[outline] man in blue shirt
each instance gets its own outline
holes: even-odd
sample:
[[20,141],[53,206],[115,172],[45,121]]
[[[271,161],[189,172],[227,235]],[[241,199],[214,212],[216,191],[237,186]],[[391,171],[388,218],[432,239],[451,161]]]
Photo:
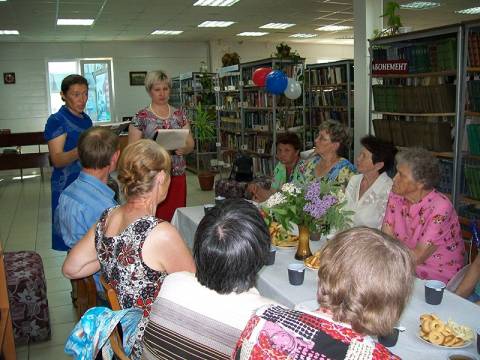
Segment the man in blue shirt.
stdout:
[[118,136],[108,129],[101,127],[92,127],[81,134],[78,143],[78,150],[80,162],[83,168],[77,179],[62,192],[57,209],[56,216],[65,245],[71,248],[76,244],[97,221],[105,209],[117,205],[114,199],[115,193],[107,184],[109,174],[115,170],[120,153],[118,149]]
[[[83,168],[77,179],[68,186],[62,193],[59,199],[59,203],[55,213],[55,226],[58,226],[63,239],[66,246],[71,249],[87,232],[95,224],[106,209],[118,205],[114,199],[115,193],[107,184],[109,174],[115,170],[120,153],[118,136],[109,129],[102,127],[92,127],[81,134],[77,146],[80,162]],[[100,272],[93,275],[96,285],[98,295],[103,298],[103,289],[99,279]],[[72,301],[77,307],[78,285],[75,279],[72,283]],[[80,306],[78,316],[82,315],[83,310]]]

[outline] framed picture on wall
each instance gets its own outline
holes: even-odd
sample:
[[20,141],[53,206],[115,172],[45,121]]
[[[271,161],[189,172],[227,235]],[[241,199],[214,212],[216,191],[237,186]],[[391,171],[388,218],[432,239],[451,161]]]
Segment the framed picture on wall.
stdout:
[[145,71],[131,71],[130,73],[129,71],[130,86],[143,86],[147,72]]
[[4,83],[5,84],[15,84],[16,80],[15,77],[15,73],[13,72],[6,72],[8,73],[3,73]]

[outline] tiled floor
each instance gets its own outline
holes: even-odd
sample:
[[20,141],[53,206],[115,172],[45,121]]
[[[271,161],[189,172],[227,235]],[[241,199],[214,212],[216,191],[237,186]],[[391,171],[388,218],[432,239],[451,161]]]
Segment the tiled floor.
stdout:
[[[17,356],[19,360],[31,359],[36,360],[51,359],[54,354],[56,360],[71,359],[62,352],[65,341],[76,321],[75,313],[71,303],[70,292],[70,282],[62,276],[61,269],[65,254],[51,249],[51,232],[50,185],[49,174],[45,173],[45,178],[38,177],[28,178],[22,181],[12,179],[18,176],[18,172],[0,172],[0,240],[5,251],[28,250],[34,250],[40,254],[43,260],[44,268],[47,281],[47,292],[52,330],[52,337],[50,341],[17,348]],[[213,202],[213,191],[205,192],[200,190],[196,176],[188,173],[187,180],[188,188],[187,205],[190,206]]]

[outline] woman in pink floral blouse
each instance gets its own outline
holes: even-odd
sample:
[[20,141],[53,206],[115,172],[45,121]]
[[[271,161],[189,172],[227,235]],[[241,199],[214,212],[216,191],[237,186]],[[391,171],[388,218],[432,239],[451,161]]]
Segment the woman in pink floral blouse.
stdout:
[[411,148],[397,154],[397,173],[393,180],[392,192],[390,193],[382,229],[386,233],[393,236],[402,242],[411,250],[416,262],[416,275],[422,279],[433,279],[448,282],[464,264],[464,250],[458,218],[450,200],[434,188],[440,176],[438,160],[427,150],[419,148]]
[[[190,124],[183,110],[174,108],[168,104],[171,88],[171,82],[167,75],[162,71],[153,71],[148,73],[145,79],[145,87],[151,99],[151,104],[147,107],[139,111],[135,116],[129,129],[129,144],[143,138],[153,139],[159,129],[190,129]],[[172,161],[172,174],[170,187],[167,197],[164,202],[157,207],[156,217],[170,222],[177,207],[186,207],[186,179],[185,172],[186,164],[184,156],[193,151],[194,147],[194,140],[190,133],[187,139],[185,146],[176,150],[171,153]]]

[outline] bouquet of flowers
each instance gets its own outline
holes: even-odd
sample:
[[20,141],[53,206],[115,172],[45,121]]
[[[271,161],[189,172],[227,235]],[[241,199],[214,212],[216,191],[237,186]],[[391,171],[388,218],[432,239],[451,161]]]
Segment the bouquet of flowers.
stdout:
[[291,183],[287,183],[282,186],[281,191],[275,193],[265,202],[262,208],[265,215],[265,220],[269,226],[274,221],[279,223],[287,230],[291,229],[292,223],[304,226],[312,233],[328,234],[331,229],[342,230],[346,228],[350,223],[350,217],[353,213],[344,209],[345,199],[345,195],[342,186],[337,183],[320,180],[316,180],[303,186]]

